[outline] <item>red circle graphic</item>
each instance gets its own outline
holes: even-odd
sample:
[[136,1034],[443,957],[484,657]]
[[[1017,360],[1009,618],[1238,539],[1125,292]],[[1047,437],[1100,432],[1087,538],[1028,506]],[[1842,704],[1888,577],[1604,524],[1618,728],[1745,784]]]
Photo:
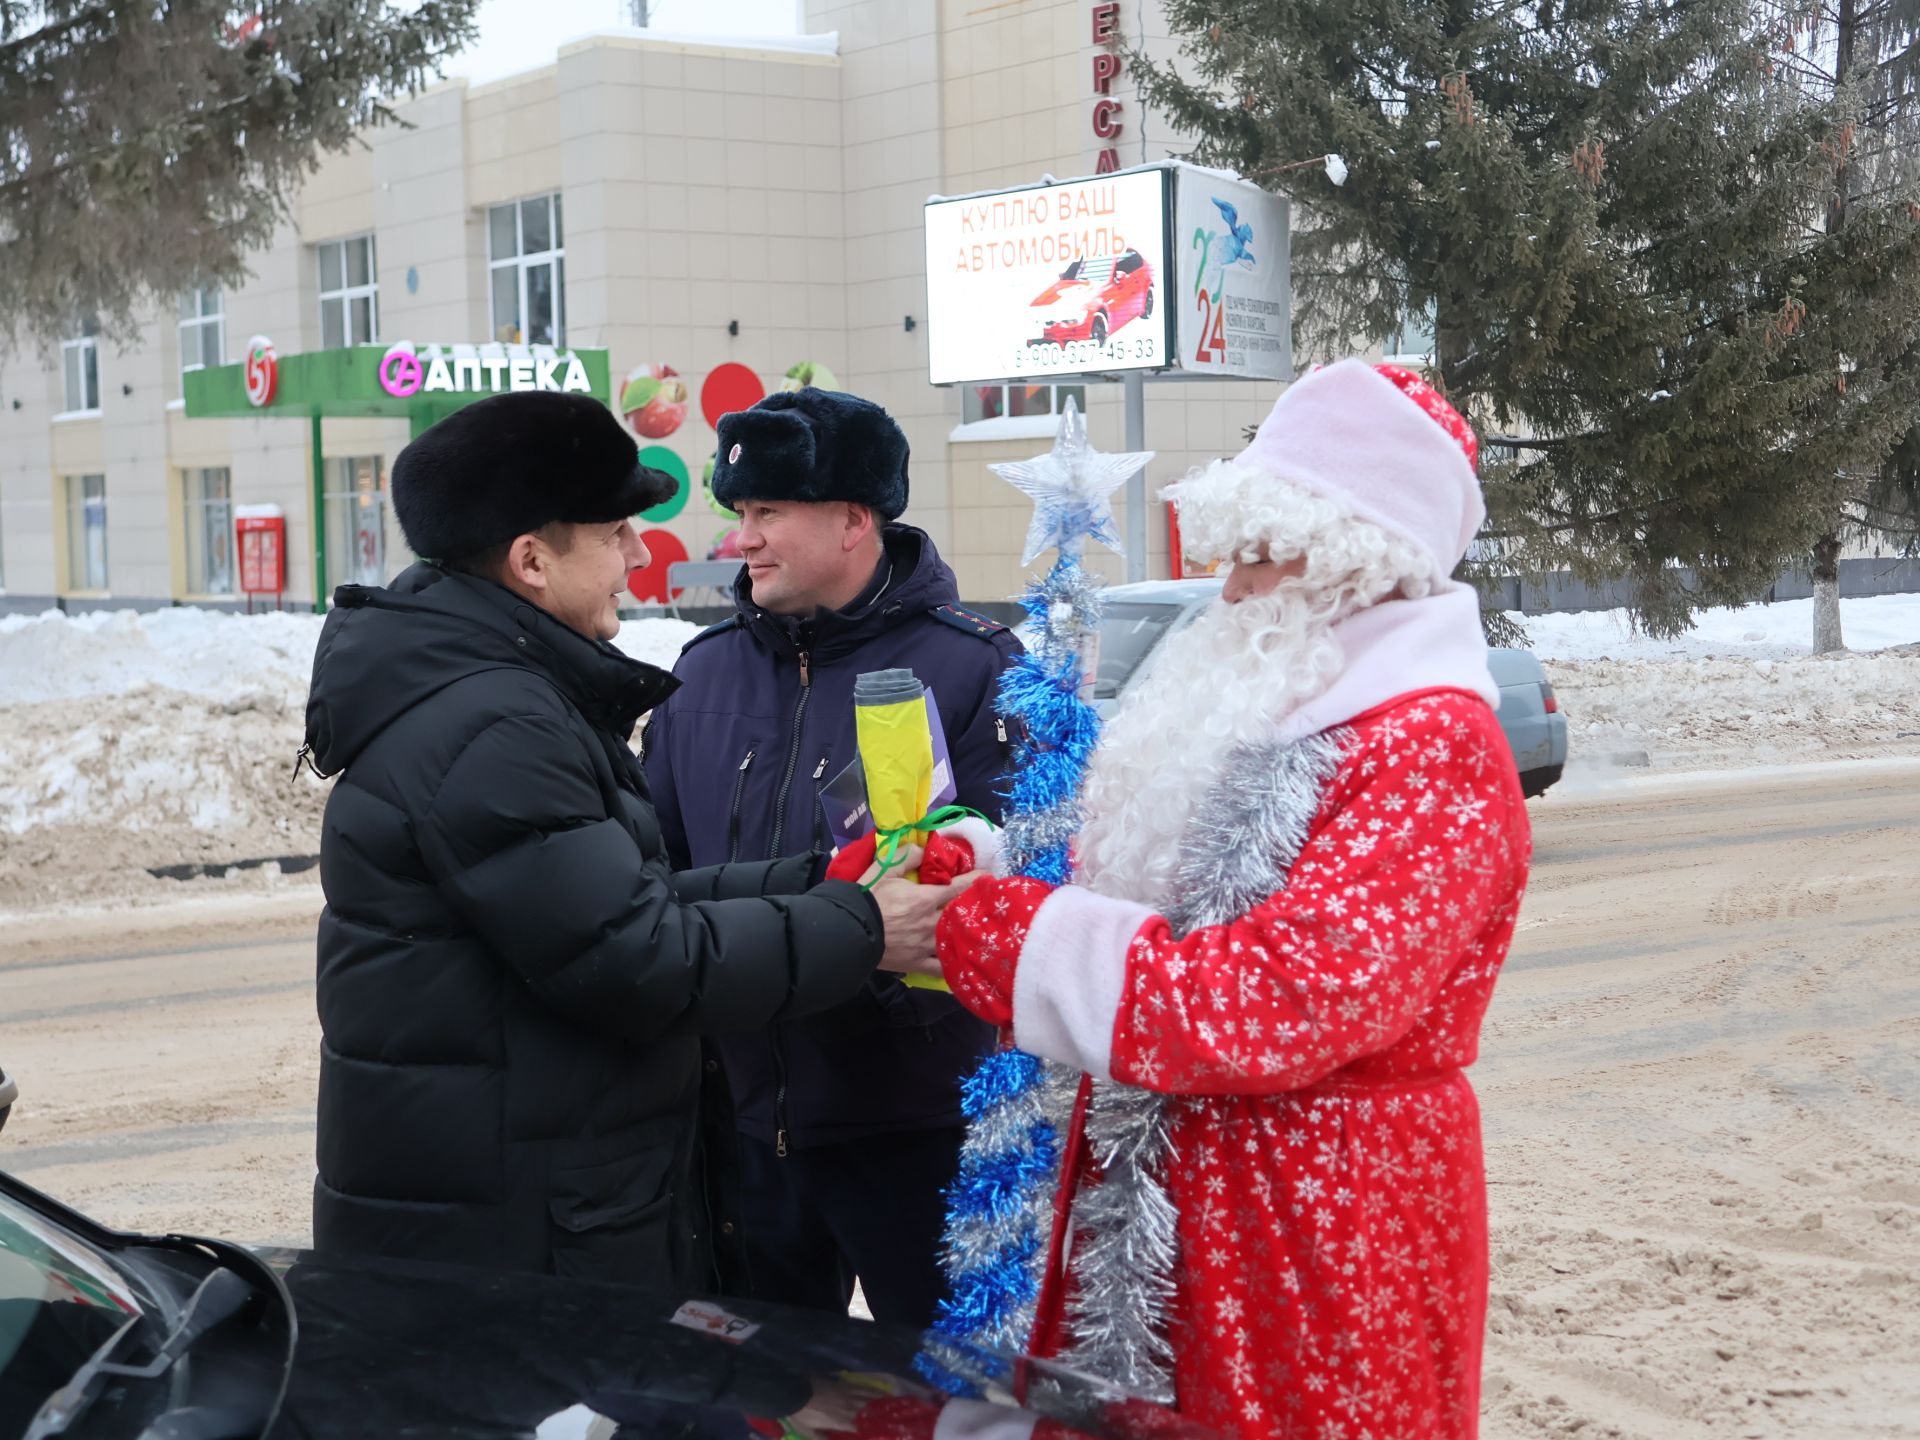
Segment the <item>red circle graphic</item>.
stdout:
[[745,365],[729,362],[716,367],[706,378],[702,386],[700,399],[702,411],[709,426],[716,429],[722,416],[728,413],[748,409],[765,396],[765,387],[755,372]]
[[650,528],[641,532],[641,538],[652,558],[647,568],[630,573],[627,580],[628,589],[635,598],[643,603],[666,604],[669,600],[667,580],[668,568],[673,563],[686,561],[689,557],[684,543],[671,531],[659,528]]

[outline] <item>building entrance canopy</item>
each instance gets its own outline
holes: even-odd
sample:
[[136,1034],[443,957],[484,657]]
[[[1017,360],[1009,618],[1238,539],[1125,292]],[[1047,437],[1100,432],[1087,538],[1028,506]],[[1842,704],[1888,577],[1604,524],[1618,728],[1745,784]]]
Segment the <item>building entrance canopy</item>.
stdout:
[[605,404],[611,400],[608,351],[513,345],[366,345],[279,356],[268,339],[256,336],[250,341],[242,363],[188,371],[184,377],[184,412],[188,418],[300,418],[310,423],[315,611],[325,610],[329,569],[325,525],[325,462],[321,422],[327,418],[406,419],[414,436],[466,405],[492,394],[542,390],[589,395]]

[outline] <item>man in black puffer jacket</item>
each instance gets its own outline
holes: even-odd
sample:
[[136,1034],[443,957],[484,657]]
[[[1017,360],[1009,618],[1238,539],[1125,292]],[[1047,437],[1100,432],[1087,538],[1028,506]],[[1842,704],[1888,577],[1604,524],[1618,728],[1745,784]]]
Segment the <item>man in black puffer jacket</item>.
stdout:
[[671,479],[636,464],[634,443],[604,406],[585,397],[533,391],[481,400],[427,430],[394,465],[395,508],[415,553],[444,558],[414,565],[384,588],[341,587],[317,648],[307,716],[307,750],[321,773],[340,775],[324,814],[317,998],[323,1031],[314,1222],[315,1248],[601,1277],[688,1291],[739,1287],[737,1222],[725,1181],[733,1146],[724,1082],[700,1037],[828,1008],[859,991],[883,953],[927,952],[945,893],[890,880],[868,893],[844,881],[815,884],[819,855],[672,874],[641,770],[627,742],[639,717],[678,683],[610,646],[628,573],[649,560],[627,517],[673,493]]

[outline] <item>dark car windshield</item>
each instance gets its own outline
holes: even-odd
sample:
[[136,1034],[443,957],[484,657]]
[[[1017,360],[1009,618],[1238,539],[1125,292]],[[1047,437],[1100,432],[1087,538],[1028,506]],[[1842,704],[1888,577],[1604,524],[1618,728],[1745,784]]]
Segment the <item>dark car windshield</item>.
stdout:
[[45,1400],[69,1379],[103,1343],[135,1315],[150,1314],[150,1306],[102,1252],[6,1196],[0,1194],[0,1435],[22,1435]]
[[1105,607],[1100,637],[1100,646],[1093,698],[1097,700],[1117,697],[1135,670],[1183,613],[1184,607],[1178,604],[1147,602],[1111,602]]

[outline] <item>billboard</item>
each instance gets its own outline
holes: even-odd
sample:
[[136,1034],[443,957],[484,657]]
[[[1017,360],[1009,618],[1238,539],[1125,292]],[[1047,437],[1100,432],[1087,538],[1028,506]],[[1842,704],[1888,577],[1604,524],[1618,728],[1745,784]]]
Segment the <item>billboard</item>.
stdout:
[[967,198],[929,201],[926,211],[930,377],[935,384],[1164,368],[1171,365],[1167,257],[1170,171],[1153,169]]
[[929,379],[936,384],[1078,376],[1131,370],[1285,380],[1291,378],[1288,204],[1286,200],[1224,173],[1181,164],[1166,165],[990,194],[929,201],[926,207]]
[[1177,340],[1173,364],[1183,372],[1281,380],[1291,379],[1289,202],[1254,185],[1217,172],[1182,166],[1176,172],[1175,243],[1179,287],[1174,299]]

